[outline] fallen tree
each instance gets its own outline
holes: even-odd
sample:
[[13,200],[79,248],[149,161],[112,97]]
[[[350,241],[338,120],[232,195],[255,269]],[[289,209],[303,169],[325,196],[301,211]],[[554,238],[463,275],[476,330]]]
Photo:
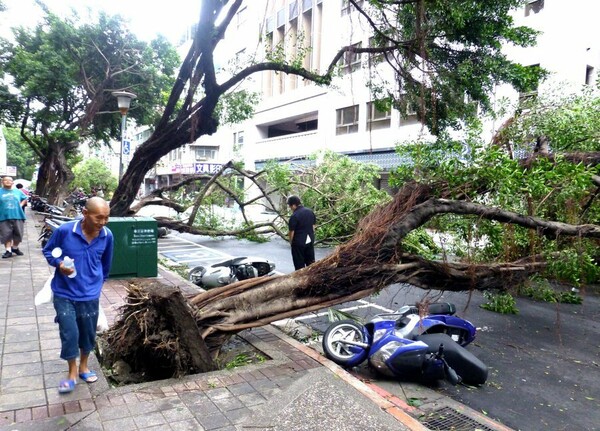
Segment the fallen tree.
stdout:
[[[245,329],[262,326],[272,322],[369,296],[394,283],[408,283],[423,289],[437,289],[449,291],[465,291],[494,289],[505,290],[547,265],[547,261],[540,255],[526,257],[517,261],[487,264],[427,259],[407,252],[403,248],[403,241],[409,233],[422,226],[435,217],[449,214],[474,216],[496,222],[520,226],[552,240],[558,240],[566,235],[600,240],[600,225],[573,225],[545,220],[475,203],[436,197],[431,187],[411,182],[398,192],[390,203],[379,208],[363,219],[354,237],[327,257],[304,269],[285,276],[251,279],[204,292],[190,299],[197,330],[178,333],[179,337],[189,336],[201,339],[205,345],[201,350],[212,358],[217,356],[220,348],[234,334]],[[117,332],[143,334],[142,346],[154,336],[152,330],[163,331],[165,327],[152,328],[151,320],[145,319],[140,330],[140,318],[126,318],[112,330],[112,340],[127,340]],[[153,301],[135,301],[135,310],[144,310],[143,314],[176,315],[161,308],[160,312],[152,312]],[[136,351],[140,344],[121,342],[119,347]],[[213,363],[204,355],[205,366],[192,369],[212,369]],[[139,356],[120,350],[122,357]],[[160,354],[156,347],[146,353]],[[135,314],[126,308],[124,317]],[[173,350],[173,345],[165,343],[163,347]],[[153,362],[146,355],[143,360]]]

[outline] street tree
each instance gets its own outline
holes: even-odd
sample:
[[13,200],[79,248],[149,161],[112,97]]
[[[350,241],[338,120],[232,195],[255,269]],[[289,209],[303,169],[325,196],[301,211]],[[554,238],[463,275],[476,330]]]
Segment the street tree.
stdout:
[[[544,71],[526,68],[508,61],[499,50],[504,42],[525,46],[534,42],[532,30],[514,27],[509,10],[522,4],[519,0],[488,2],[453,0],[443,2],[423,0],[392,2],[384,1],[350,2],[371,25],[374,35],[375,46],[363,48],[343,46],[323,73],[303,69],[300,62],[280,56],[281,50],[264,62],[252,64],[220,84],[213,65],[213,52],[242,1],[205,1],[194,43],[185,61],[164,115],[155,132],[136,154],[113,199],[111,208],[115,214],[125,214],[147,168],[169,151],[196,137],[214,132],[219,124],[212,114],[220,98],[249,75],[266,70],[295,74],[325,86],[332,82],[339,59],[347,52],[383,55],[402,86],[403,99],[384,85],[372,87],[400,109],[411,103],[429,129],[442,138],[419,148],[431,153],[427,163],[418,163],[419,151],[411,153],[414,163],[398,175],[400,189],[392,201],[375,209],[360,222],[353,237],[326,258],[290,275],[246,280],[199,294],[193,298],[195,324],[193,333],[203,339],[204,358],[215,355],[226,340],[236,332],[368,296],[393,283],[408,283],[419,288],[458,291],[505,289],[550,266],[555,253],[537,253],[536,248],[503,255],[490,247],[495,259],[449,259],[447,254],[422,253],[409,238],[413,232],[428,227],[441,227],[457,219],[465,219],[475,229],[504,229],[508,232],[519,229],[560,250],[569,238],[595,245],[600,237],[600,227],[584,218],[555,219],[551,211],[527,212],[529,201],[520,194],[513,203],[507,191],[497,202],[491,201],[502,187],[521,188],[526,170],[532,170],[526,187],[541,209],[555,192],[559,197],[558,183],[551,183],[552,190],[543,187],[541,177],[550,178],[563,168],[560,163],[527,163],[494,148],[480,156],[481,148],[451,139],[442,132],[475,114],[475,100],[484,111],[489,107],[488,95],[494,84],[507,82],[524,91],[533,87]],[[156,314],[154,310],[167,310],[172,299],[162,289],[157,293],[133,293],[123,317],[110,335],[119,357],[131,357],[132,347],[153,338],[161,356],[183,357],[172,352],[163,321],[150,331],[147,316]],[[577,208],[590,185],[591,171],[571,165],[560,176],[584,180],[584,186],[568,183],[578,193],[567,203]],[[441,165],[438,180],[421,175],[421,170],[437,171],[436,163]],[[212,369],[208,360],[201,360],[204,366],[193,365],[196,370]],[[514,174],[499,176],[503,168]],[[169,315],[177,315],[178,304]],[[541,169],[545,175],[535,176]]]
[[14,28],[14,42],[3,40],[0,68],[5,72],[16,92],[6,92],[11,113],[21,128],[21,135],[28,143],[40,161],[36,192],[54,202],[65,196],[73,176],[67,161],[84,141],[91,145],[100,145],[120,136],[119,115],[112,91],[126,90],[135,92],[141,102],[128,113],[139,124],[152,124],[157,118],[157,110],[163,103],[164,91],[172,85],[172,74],[179,60],[173,48],[164,38],[158,38],[148,44],[139,40],[129,32],[121,18],[100,14],[97,19],[83,23],[76,16],[65,18],[59,17],[46,10],[44,21],[32,29]]
[[117,179],[103,162],[94,158],[90,158],[82,161],[73,167],[74,179],[71,184],[71,188],[81,188],[85,194],[90,195],[101,190],[105,197],[111,196],[115,189],[117,184]]

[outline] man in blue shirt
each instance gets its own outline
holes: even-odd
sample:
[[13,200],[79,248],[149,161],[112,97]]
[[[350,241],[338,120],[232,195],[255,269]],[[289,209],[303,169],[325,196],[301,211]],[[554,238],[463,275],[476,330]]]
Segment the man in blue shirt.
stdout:
[[5,252],[1,258],[9,258],[15,255],[22,256],[23,254],[18,247],[22,240],[23,232],[23,225],[26,218],[23,208],[23,204],[27,201],[27,196],[21,191],[17,189],[13,189],[13,179],[9,176],[2,177],[2,187],[0,190],[0,240],[5,246]]
[[[59,393],[73,392],[78,376],[87,383],[97,382],[98,376],[88,368],[88,358],[95,345],[100,296],[103,283],[108,278],[113,254],[113,235],[106,225],[109,219],[110,209],[108,203],[103,198],[93,197],[88,200],[83,211],[83,219],[65,223],[56,230],[44,248],[43,252],[49,264],[57,268],[51,285],[54,297],[53,301],[61,340],[61,358],[68,362],[68,379],[60,381]],[[73,260],[75,268],[66,266],[67,256]],[[79,367],[75,361],[80,356]]]
[[287,201],[288,205],[293,212],[288,224],[289,230],[289,238],[294,266],[296,271],[315,262],[314,243],[314,229],[316,222],[316,217],[313,211],[303,206],[298,196],[290,196]]

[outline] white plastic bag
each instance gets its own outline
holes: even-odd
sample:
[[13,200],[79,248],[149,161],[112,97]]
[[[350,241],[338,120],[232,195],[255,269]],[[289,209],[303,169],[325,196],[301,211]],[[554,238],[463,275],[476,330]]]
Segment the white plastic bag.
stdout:
[[107,318],[101,305],[99,305],[99,312],[98,316],[97,327],[96,329],[97,333],[101,333],[109,329]]
[[53,299],[53,294],[51,288],[51,284],[54,274],[52,274],[48,278],[43,287],[36,295],[34,301],[35,307],[45,303],[51,303]]

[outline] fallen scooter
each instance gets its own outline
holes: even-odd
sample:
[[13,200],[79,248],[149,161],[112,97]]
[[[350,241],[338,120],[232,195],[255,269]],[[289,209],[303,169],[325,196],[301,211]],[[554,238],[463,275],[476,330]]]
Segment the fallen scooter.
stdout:
[[214,264],[208,267],[198,266],[191,269],[188,276],[189,280],[200,287],[208,289],[227,285],[239,281],[273,274],[275,268],[275,264],[263,258],[255,257],[236,257]]
[[335,322],[329,326],[323,337],[322,345],[326,356],[339,365],[350,368],[358,365],[368,359],[369,365],[381,374],[402,379],[429,381],[444,379],[454,385],[461,381],[467,384],[476,385],[484,384],[487,379],[488,367],[464,347],[475,339],[476,328],[467,320],[454,316],[456,310],[453,304],[438,303],[429,305],[428,316],[420,317],[416,306],[404,306],[395,313],[377,315],[364,325],[352,320],[344,320]]

